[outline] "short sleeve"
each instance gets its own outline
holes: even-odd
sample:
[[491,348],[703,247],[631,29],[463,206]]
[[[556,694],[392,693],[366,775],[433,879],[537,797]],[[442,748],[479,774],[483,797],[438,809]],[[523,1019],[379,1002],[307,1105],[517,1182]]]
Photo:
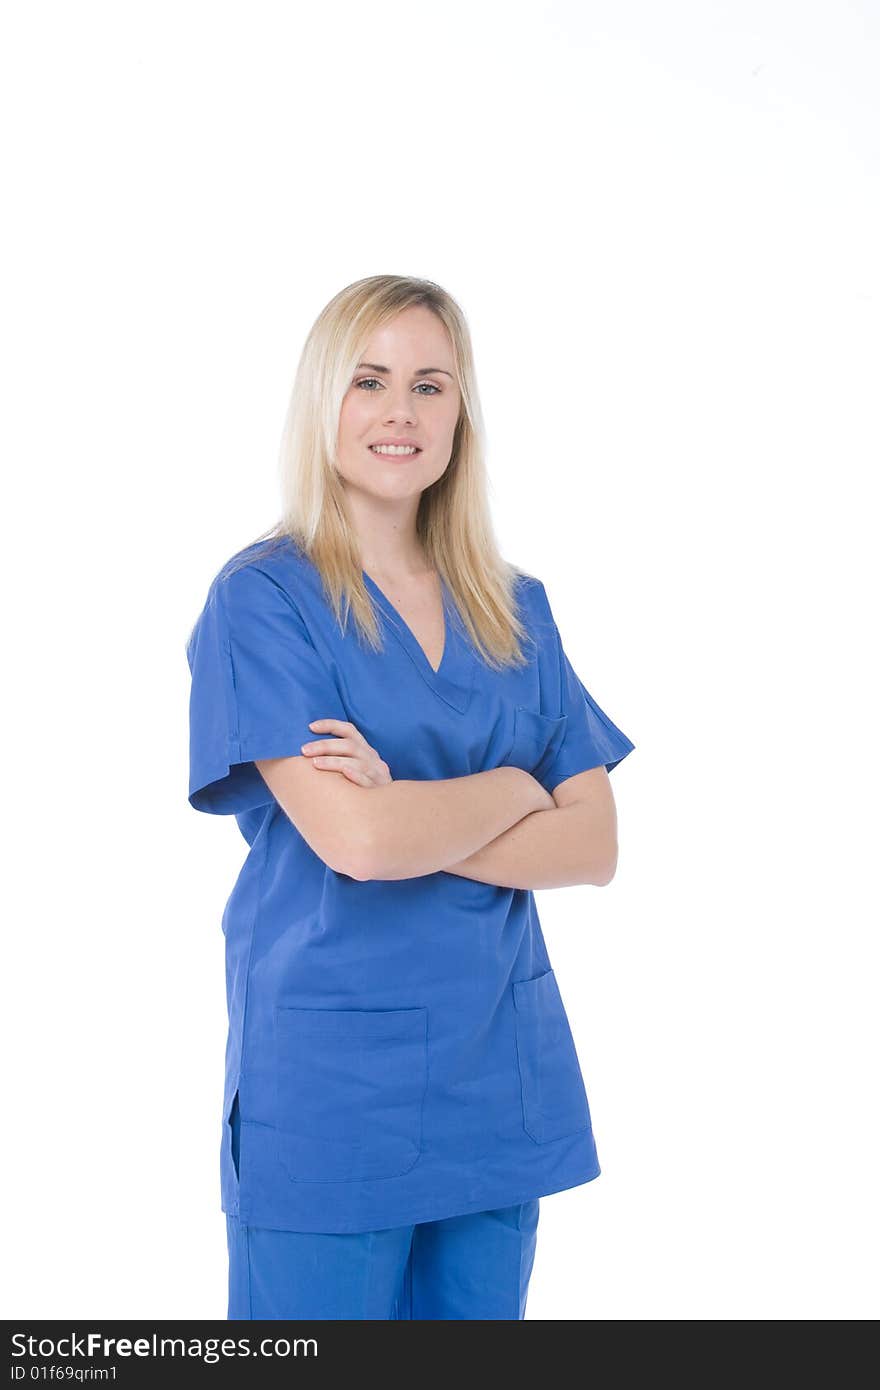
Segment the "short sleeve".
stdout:
[[564,736],[555,756],[547,768],[542,770],[538,779],[551,794],[559,783],[581,772],[603,765],[609,773],[636,746],[600,707],[576,674],[565,652],[557,626],[553,621],[552,632],[559,664],[561,696],[561,714],[567,717]]
[[318,718],[347,718],[329,668],[322,662],[292,597],[270,575],[251,564],[214,579],[204,607],[187,641],[186,652],[192,678],[189,709],[190,759],[188,800],[195,809],[216,814],[236,814],[273,803],[272,795],[253,760],[298,755],[304,742],[318,736],[307,725]]

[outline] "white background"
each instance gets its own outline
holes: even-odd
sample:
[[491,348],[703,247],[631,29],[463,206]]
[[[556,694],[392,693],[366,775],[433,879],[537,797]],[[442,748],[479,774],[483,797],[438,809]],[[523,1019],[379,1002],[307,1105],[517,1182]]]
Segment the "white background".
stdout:
[[573,665],[596,699],[638,746],[612,776],[620,821],[620,864],[612,885],[540,892],[538,906],[586,1077],[603,1174],[596,1182],[542,1199],[529,1319],[852,1319],[876,1317],[877,1091],[875,1070],[877,793],[876,515],[867,504],[878,471],[879,7],[870,0],[444,4],[94,3],[6,5],[0,47],[5,193],[3,287],[6,850],[4,881],[4,1316],[38,1318],[226,1318],[226,1250],[217,1171],[226,1019],[221,912],[246,849],[233,819],[196,815],[188,805],[187,636],[219,564],[276,520],[280,428],[303,339],[324,303],[351,280],[382,271],[426,276],[455,294],[471,323],[488,432],[493,511],[503,554],[544,580]]

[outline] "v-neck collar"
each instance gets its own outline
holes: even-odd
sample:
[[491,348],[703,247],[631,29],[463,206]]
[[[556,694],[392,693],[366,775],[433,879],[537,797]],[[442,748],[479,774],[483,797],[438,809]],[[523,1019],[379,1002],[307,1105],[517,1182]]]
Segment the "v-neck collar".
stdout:
[[444,647],[439,666],[435,671],[410,627],[376,582],[366,571],[362,570],[363,581],[375,598],[393,633],[409,656],[425,683],[442,699],[460,712],[466,711],[471,698],[474,674],[474,655],[466,633],[460,630],[461,620],[444,580],[440,576],[445,629]]

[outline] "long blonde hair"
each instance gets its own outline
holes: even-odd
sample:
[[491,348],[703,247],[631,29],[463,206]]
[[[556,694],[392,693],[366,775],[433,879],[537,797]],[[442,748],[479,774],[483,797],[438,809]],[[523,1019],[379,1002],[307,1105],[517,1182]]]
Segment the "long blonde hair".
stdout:
[[484,431],[469,330],[460,307],[442,287],[426,279],[376,274],[354,282],[335,295],[316,318],[303,347],[284,424],[279,460],[283,506],[281,519],[253,543],[290,538],[319,570],[329,603],[343,628],[350,610],[362,635],[375,650],[381,649],[382,638],[371,596],[364,583],[356,540],[344,507],[344,485],[335,468],[340,409],[360,357],[372,333],[410,305],[425,305],[443,321],[451,340],[461,400],[450,460],[444,474],[421,494],[415,526],[427,563],[443,577],[476,650],[492,666],[520,665],[525,660],[520,643],[528,635],[518,616],[513,590],[516,577],[525,573],[501,558],[489,511]]

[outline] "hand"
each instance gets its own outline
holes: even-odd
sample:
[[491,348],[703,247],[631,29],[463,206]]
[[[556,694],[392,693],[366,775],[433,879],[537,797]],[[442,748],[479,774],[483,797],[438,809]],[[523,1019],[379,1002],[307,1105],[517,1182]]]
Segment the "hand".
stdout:
[[319,739],[301,745],[302,754],[311,759],[313,765],[320,770],[336,770],[358,785],[369,787],[387,784],[393,781],[387,765],[367,742],[352,723],[335,719],[318,719],[310,722],[309,728],[338,735],[340,737]]

